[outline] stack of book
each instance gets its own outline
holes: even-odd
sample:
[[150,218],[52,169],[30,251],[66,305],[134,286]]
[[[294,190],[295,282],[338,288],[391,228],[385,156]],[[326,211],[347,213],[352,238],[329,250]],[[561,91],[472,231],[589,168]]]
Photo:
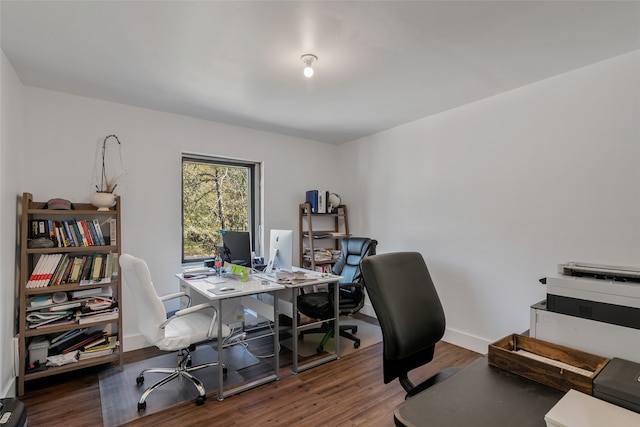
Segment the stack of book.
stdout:
[[95,297],[86,302],[76,310],[75,315],[78,324],[84,324],[94,322],[117,319],[119,314],[117,301],[113,299],[104,297]]
[[54,303],[51,296],[38,296],[27,301],[27,314],[26,318],[28,329],[38,329],[74,323],[83,324],[93,322],[116,319],[118,318],[118,302],[112,298],[112,290],[110,286],[105,288],[96,288],[72,292],[68,293],[73,299],[58,303]]
[[49,347],[49,355],[66,354],[76,350],[80,350],[85,348],[85,346],[100,345],[105,343],[106,332],[100,328],[94,329],[84,328],[80,328],[59,335],[51,339]]
[[81,286],[86,285],[105,284],[118,277],[118,253],[97,253],[90,255],[52,254],[44,254],[40,256],[26,285],[29,288],[38,288],[58,285],[68,283],[79,283]]
[[[35,219],[31,221],[30,234],[30,238],[45,237],[49,238],[53,241],[55,246],[62,247],[100,246],[116,244],[103,234],[101,225],[97,219],[87,220],[78,220],[73,218],[60,221],[48,220],[39,220]],[[112,222],[116,222],[115,218],[109,218],[109,229],[113,227]]]
[[116,336],[105,336],[101,340],[97,340],[91,343],[87,344],[79,351],[78,355],[78,359],[80,360],[104,356],[112,354],[115,350],[118,344]]

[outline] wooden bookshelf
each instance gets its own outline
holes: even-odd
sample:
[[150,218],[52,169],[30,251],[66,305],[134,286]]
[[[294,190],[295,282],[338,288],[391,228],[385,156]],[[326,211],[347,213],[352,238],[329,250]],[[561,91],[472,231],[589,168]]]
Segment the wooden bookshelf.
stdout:
[[312,213],[311,207],[311,203],[303,203],[299,205],[299,243],[300,267],[307,268],[313,270],[322,265],[329,266],[333,265],[337,259],[335,256],[330,259],[322,261],[316,260],[315,253],[316,249],[324,248],[336,251],[340,249],[340,240],[345,237],[349,237],[348,209],[346,205],[340,205],[330,213]]
[[[80,281],[60,284],[48,284],[42,287],[26,287],[40,257],[50,254],[59,254],[84,257],[85,261],[91,259],[96,255],[101,254],[105,260],[109,257],[111,266],[119,272],[118,259],[121,252],[121,199],[117,197],[115,206],[107,211],[99,211],[89,203],[73,203],[74,210],[46,210],[46,202],[35,202],[31,193],[23,193],[21,217],[20,245],[20,266],[17,301],[18,357],[18,396],[24,395],[26,382],[35,379],[62,374],[91,366],[106,364],[117,364],[122,371],[124,364],[122,341],[122,316],[120,311],[116,318],[80,324],[74,322],[39,328],[31,328],[27,319],[31,299],[37,297],[47,297],[57,292],[65,292],[71,301],[71,292],[110,287],[113,298],[120,307],[122,290],[118,273],[104,273],[109,275],[108,283],[92,283],[80,285]],[[29,346],[33,339],[46,339],[50,341],[55,336],[78,329],[87,327],[97,329],[103,328],[108,334],[117,336],[119,344],[112,354],[82,360],[37,371],[29,370]],[[97,218],[106,243],[83,246],[57,246],[57,239],[54,247],[46,248],[30,248],[29,243],[34,237],[31,226],[33,221],[92,221]],[[111,226],[114,219],[115,226]]]

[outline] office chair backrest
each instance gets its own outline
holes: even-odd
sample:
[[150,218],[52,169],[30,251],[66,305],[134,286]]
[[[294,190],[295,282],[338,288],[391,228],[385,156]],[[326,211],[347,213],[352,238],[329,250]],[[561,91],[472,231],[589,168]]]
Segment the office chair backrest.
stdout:
[[167,318],[165,306],[155,290],[148,267],[145,261],[128,254],[121,254],[119,260],[123,284],[129,288],[134,298],[135,312],[137,316],[137,325],[140,332],[148,341],[155,344],[164,339],[164,333],[160,326]]
[[331,269],[333,273],[343,276],[339,283],[362,283],[362,276],[360,266],[360,262],[363,258],[376,254],[377,241],[369,238],[359,237],[351,237],[341,239],[341,253],[338,259]]
[[383,360],[384,382],[387,383],[432,360],[436,343],[443,337],[445,329],[445,317],[443,308],[424,260],[419,252],[399,252],[382,254],[364,258],[361,263],[361,267],[366,289],[379,322],[383,336]]

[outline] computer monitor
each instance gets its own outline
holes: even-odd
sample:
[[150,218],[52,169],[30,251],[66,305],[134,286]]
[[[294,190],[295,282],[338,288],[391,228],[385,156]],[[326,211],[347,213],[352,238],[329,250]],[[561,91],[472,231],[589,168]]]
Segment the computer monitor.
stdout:
[[252,257],[250,237],[249,232],[230,231],[224,230],[222,234],[224,253],[224,260],[233,264],[251,267],[252,263]]
[[287,270],[292,270],[293,236],[293,230],[276,230],[272,229],[270,233],[270,239],[269,260],[267,266],[264,271],[268,274],[274,272],[278,269]]

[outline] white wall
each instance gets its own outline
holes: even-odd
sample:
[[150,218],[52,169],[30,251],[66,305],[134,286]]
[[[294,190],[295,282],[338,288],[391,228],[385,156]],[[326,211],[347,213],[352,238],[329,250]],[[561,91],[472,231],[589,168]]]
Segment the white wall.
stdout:
[[0,315],[0,397],[15,397],[14,359],[14,348],[13,339],[14,335],[16,282],[18,221],[17,209],[19,205],[17,195],[21,189],[20,176],[22,161],[22,116],[23,112],[22,85],[10,63],[2,51],[0,61],[0,251],[0,298],[2,308]]
[[[180,268],[180,152],[187,151],[265,161],[265,228],[297,228],[297,207],[308,188],[328,188],[338,192],[349,205],[351,233],[378,238],[380,252],[415,250],[425,254],[449,319],[446,340],[483,352],[487,343],[509,333],[528,329],[528,306],[544,298],[545,289],[537,280],[554,272],[557,263],[574,260],[624,265],[640,265],[639,141],[640,129],[640,52],[636,52],[377,134],[339,147],[23,86],[2,55],[2,130],[0,149],[3,236],[15,234],[16,196],[27,190],[39,201],[57,196],[87,202],[92,192],[93,160],[97,144],[108,134],[118,134],[128,175],[119,187],[123,202],[123,250],[148,259],[159,292],[177,289],[173,274]],[[3,302],[1,380],[10,378],[7,328],[13,318],[13,306]],[[3,283],[14,283],[14,244],[0,245],[0,264]],[[125,350],[132,350],[141,344],[125,297]],[[3,286],[3,296],[12,297],[14,289]],[[24,91],[24,118],[20,113]]]
[[350,187],[342,190],[350,204],[350,223],[357,224],[358,232],[379,239],[378,253],[409,250],[422,252],[431,271],[446,312],[448,328],[445,340],[485,353],[487,343],[511,333],[529,329],[529,306],[545,298],[545,288],[537,280],[556,271],[557,263],[580,261],[640,267],[640,51],[628,54],[343,145],[339,155],[348,165]]
[[[25,141],[24,150],[30,170],[43,170],[49,172],[33,174],[23,169],[23,191],[31,192],[36,200],[45,201],[53,197],[61,197],[80,202],[90,200],[96,146],[109,134],[116,134],[122,143],[122,157],[127,176],[119,182],[117,193],[122,197],[122,251],[144,258],[148,262],[156,287],[160,293],[177,292],[178,284],[174,274],[180,270],[181,248],[181,155],[183,151],[264,161],[264,228],[267,232],[264,244],[268,245],[268,230],[272,228],[298,229],[298,204],[304,201],[305,190],[318,187],[336,188],[339,181],[330,166],[337,150],[336,146],[236,127],[30,87],[25,87]],[[142,346],[132,314],[134,307],[126,292],[122,302],[124,314],[125,352]],[[296,238],[294,260],[298,259]]]

